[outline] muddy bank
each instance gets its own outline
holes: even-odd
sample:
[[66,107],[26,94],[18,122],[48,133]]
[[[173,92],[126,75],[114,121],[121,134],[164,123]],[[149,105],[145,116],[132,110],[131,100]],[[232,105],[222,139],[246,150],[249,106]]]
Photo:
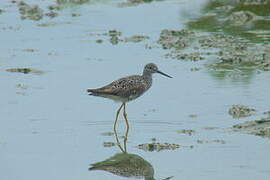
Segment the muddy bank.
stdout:
[[263,118],[259,120],[249,121],[247,121],[243,123],[237,124],[232,127],[233,130],[238,132],[242,132],[259,136],[270,138],[270,117],[266,117],[268,118]]

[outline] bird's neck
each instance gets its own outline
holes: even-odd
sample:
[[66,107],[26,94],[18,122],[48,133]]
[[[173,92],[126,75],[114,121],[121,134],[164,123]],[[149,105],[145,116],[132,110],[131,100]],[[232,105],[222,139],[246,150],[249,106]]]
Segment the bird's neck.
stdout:
[[144,70],[143,73],[143,77],[148,78],[152,78],[152,73],[146,70]]
[[144,71],[142,77],[143,75],[143,78],[147,81],[150,86],[151,86],[152,82],[152,73],[148,71]]

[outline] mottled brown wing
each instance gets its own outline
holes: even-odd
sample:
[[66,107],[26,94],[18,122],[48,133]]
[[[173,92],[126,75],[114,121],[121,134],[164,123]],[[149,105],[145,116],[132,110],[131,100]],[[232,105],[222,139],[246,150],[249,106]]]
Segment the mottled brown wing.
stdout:
[[146,88],[146,86],[139,85],[137,84],[132,85],[134,86],[130,86],[130,87],[126,89],[116,90],[115,91],[113,95],[116,95],[121,97],[130,98],[135,96],[139,96],[145,92]]
[[118,80],[113,82],[107,86],[110,90],[111,95],[114,95],[123,97],[127,97],[142,93],[145,91],[146,87],[145,81],[143,80],[141,76],[133,75],[135,76],[129,76]]
[[124,97],[128,97],[131,95],[141,94],[145,91],[146,87],[146,85],[141,76],[135,75],[131,76],[119,79],[103,87],[96,89],[88,89],[88,92],[90,92],[94,94],[103,94],[119,96]]

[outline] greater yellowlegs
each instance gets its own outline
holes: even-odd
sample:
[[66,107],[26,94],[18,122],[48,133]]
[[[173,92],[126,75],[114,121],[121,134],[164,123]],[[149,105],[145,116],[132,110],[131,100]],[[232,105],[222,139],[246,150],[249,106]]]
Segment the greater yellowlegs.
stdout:
[[126,108],[126,103],[139,97],[151,87],[152,83],[152,74],[154,73],[158,73],[170,78],[172,78],[172,77],[158,70],[158,68],[154,63],[150,63],[146,65],[145,64],[144,70],[142,75],[135,75],[129,76],[116,80],[109,84],[103,87],[95,89],[86,89],[89,94],[89,95],[98,96],[111,99],[117,101],[122,102],[122,103],[119,109],[117,110],[116,117],[114,124],[114,131],[115,131],[118,118],[120,112],[122,108],[124,108],[123,115],[125,119],[127,127],[127,129],[129,129],[129,125],[127,117]]

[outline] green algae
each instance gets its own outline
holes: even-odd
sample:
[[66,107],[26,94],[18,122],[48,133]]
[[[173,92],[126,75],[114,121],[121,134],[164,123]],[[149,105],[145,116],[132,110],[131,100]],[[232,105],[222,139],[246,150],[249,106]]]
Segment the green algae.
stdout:
[[180,145],[179,144],[171,143],[164,143],[154,142],[150,142],[152,143],[148,143],[140,144],[137,146],[138,148],[143,150],[146,151],[156,151],[158,152],[164,150],[174,150],[180,148]]
[[11,72],[16,72],[26,74],[32,73],[35,74],[42,74],[46,72],[41,70],[30,68],[8,68],[10,69],[6,69],[6,71]]
[[239,131],[242,132],[259,136],[264,137],[270,138],[270,117],[266,117],[268,118],[264,118],[257,120],[252,121],[248,121],[238,124],[235,125],[231,128],[235,131]]
[[241,105],[237,104],[238,105],[234,105],[229,109],[228,113],[232,116],[234,117],[232,118],[239,118],[246,117],[250,116],[255,113],[256,110],[253,108],[249,107],[245,105]]
[[180,129],[182,130],[177,130],[177,133],[183,134],[187,134],[191,136],[192,135],[196,133],[196,131],[191,129]]

